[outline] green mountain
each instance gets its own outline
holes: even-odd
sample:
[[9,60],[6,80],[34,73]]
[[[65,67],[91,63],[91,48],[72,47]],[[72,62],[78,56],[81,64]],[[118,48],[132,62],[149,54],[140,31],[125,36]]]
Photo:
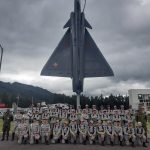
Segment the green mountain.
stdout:
[[[0,101],[6,104],[7,104],[7,106],[11,107],[11,104],[14,102],[19,103],[19,106],[24,107],[28,107],[32,102],[36,103],[44,101],[50,104],[52,103],[63,102],[63,100],[68,99],[68,101],[71,97],[66,96],[62,94],[56,94],[52,93],[45,89],[39,88],[41,87],[37,87],[30,85],[28,85],[16,82],[12,83],[8,83],[2,82],[0,80]],[[18,99],[18,95],[19,97],[19,102]]]
[[[0,80],[0,102],[4,103],[9,107],[11,107],[12,103],[14,102],[18,103],[18,106],[23,107],[29,107],[32,103],[33,102],[35,104],[39,102],[43,102],[44,101],[49,104],[56,103],[66,103],[72,105],[76,108],[76,96],[74,95],[70,97],[63,94],[58,94],[52,93],[47,90],[43,89],[42,88],[15,82],[13,83],[9,83],[1,82]],[[120,95],[116,96],[112,94],[111,93],[109,97],[104,97],[101,93],[101,95],[93,97],[87,97],[83,95],[81,95],[81,108],[84,108],[87,103],[90,106],[88,107],[92,107],[92,105],[96,105],[98,109],[102,105],[105,107],[103,108],[107,108],[107,105],[110,105],[112,109],[113,108],[115,104],[119,109],[120,107],[120,105],[124,105],[127,110],[129,107],[129,97],[127,96],[122,96]],[[19,101],[18,98],[17,98],[19,95]]]

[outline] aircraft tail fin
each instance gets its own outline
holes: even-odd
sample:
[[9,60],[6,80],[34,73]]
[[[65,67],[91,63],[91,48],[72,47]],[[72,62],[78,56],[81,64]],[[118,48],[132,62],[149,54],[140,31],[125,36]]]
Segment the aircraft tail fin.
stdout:
[[88,29],[92,29],[92,27],[89,22],[85,19],[85,27],[90,28]]
[[66,24],[65,24],[63,28],[66,28],[71,27],[71,19],[69,19]]

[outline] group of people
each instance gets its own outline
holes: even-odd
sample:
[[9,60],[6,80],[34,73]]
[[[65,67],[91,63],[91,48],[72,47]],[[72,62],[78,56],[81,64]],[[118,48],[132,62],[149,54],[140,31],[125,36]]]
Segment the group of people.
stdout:
[[[130,144],[134,147],[138,143],[142,143],[143,147],[147,147],[146,142],[147,139],[145,130],[146,131],[141,122],[135,122],[135,111],[132,109],[125,110],[123,105],[119,110],[115,105],[112,110],[109,105],[105,110],[102,105],[99,111],[94,104],[90,109],[87,104],[83,110],[79,106],[77,110],[76,110],[71,107],[67,109],[68,108],[59,108],[55,107],[51,108],[47,107],[31,107],[27,112],[23,114],[19,111],[15,114],[13,119],[14,123],[14,129],[12,135],[12,141],[17,137],[17,142],[20,144],[28,144],[26,143],[34,144],[43,143],[47,144],[54,143],[70,143],[74,144],[78,143],[83,144],[94,144],[98,143],[104,146],[107,144],[112,144],[110,145],[118,144],[121,146]],[[2,139],[4,141],[6,132],[3,127],[3,135]],[[8,132],[6,135],[8,141],[9,134]]]

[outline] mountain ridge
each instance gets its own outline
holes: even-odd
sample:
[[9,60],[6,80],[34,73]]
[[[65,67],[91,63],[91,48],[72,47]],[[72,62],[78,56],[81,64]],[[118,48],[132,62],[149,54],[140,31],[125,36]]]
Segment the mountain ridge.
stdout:
[[16,101],[16,100],[19,95],[20,99],[25,100],[25,99],[29,101],[30,98],[30,102],[33,98],[34,99],[38,102],[45,101],[51,103],[55,100],[53,100],[54,95],[58,95],[60,94],[56,94],[49,91],[40,87],[32,85],[28,85],[23,83],[15,82],[12,83],[8,82],[4,82],[0,81],[0,101],[2,101],[3,103],[3,101],[7,103],[7,100],[5,99],[9,99],[9,101],[11,100],[12,102]]

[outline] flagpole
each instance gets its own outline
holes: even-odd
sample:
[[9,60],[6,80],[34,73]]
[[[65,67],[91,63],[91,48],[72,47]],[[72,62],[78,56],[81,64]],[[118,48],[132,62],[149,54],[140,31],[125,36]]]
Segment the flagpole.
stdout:
[[17,97],[17,109],[18,111],[18,106],[20,98],[19,94]]
[[0,43],[1,52],[0,63],[0,73],[1,71],[2,62],[3,54],[3,48]]

